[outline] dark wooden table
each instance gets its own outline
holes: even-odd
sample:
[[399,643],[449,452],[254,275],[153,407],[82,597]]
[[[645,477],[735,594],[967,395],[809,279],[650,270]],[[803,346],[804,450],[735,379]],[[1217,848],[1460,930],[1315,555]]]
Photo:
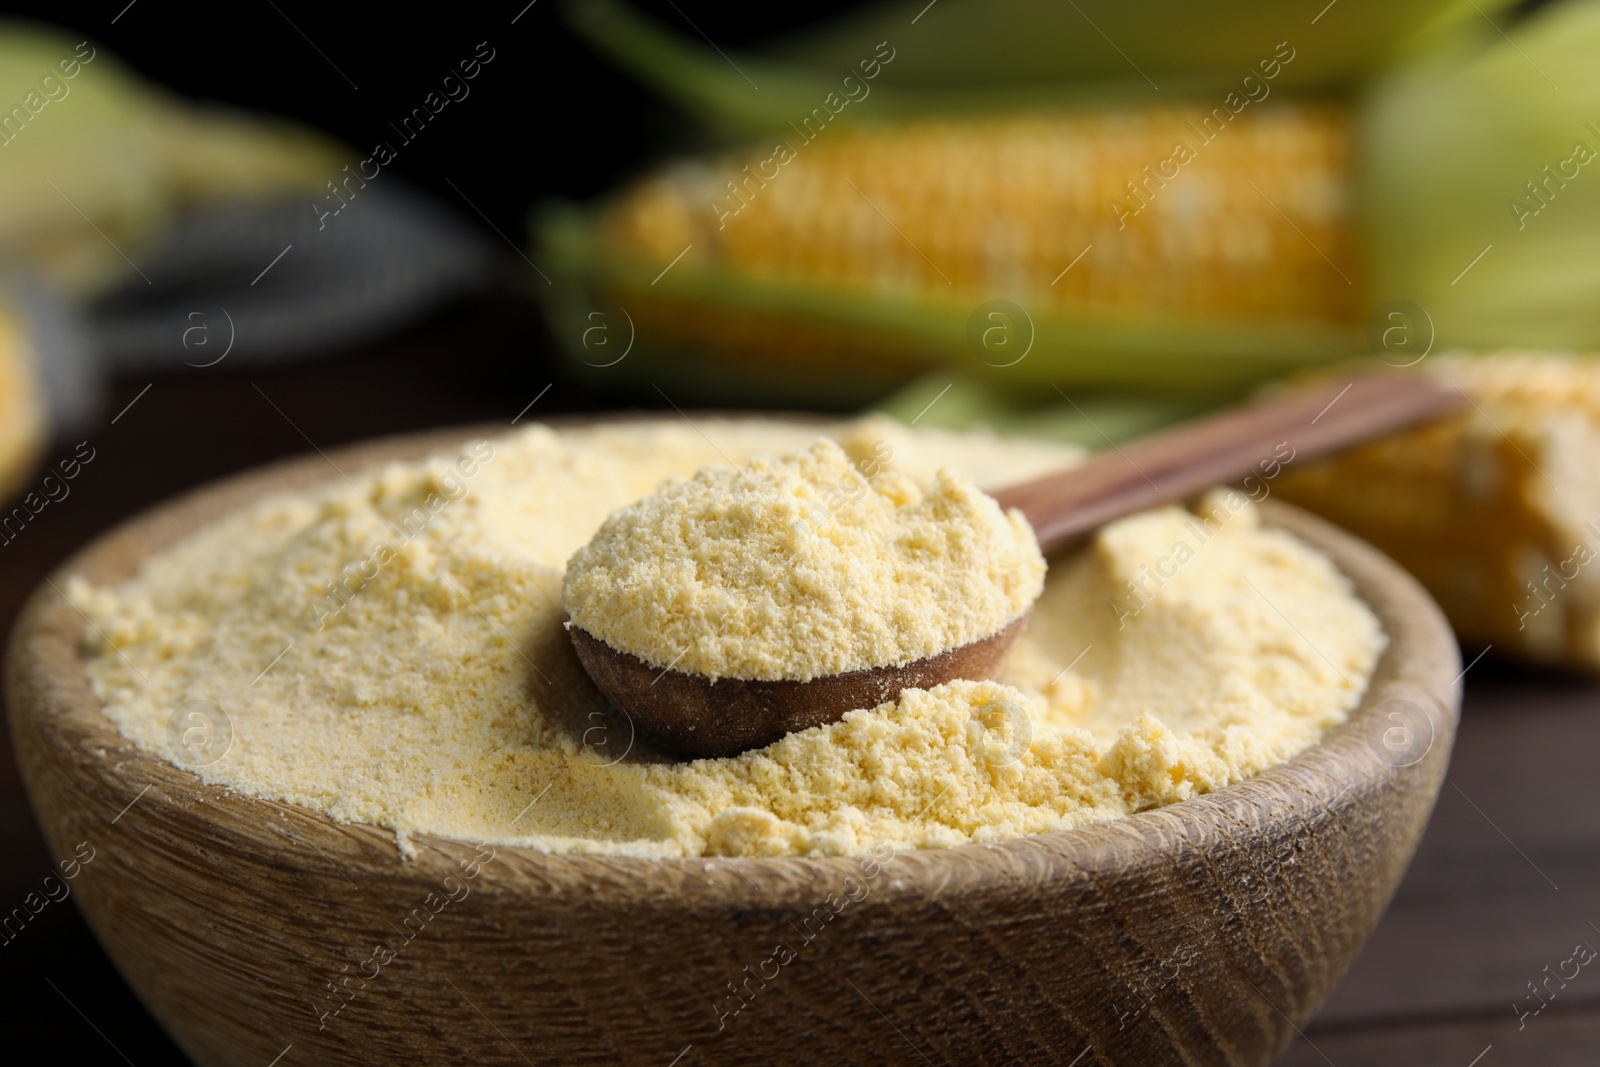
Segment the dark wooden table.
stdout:
[[[1294,1067],[1407,1064],[1417,1067],[1561,1067],[1600,1063],[1600,959],[1565,983],[1553,977],[1580,942],[1600,947],[1600,772],[1600,686],[1587,680],[1516,671],[1485,659],[1468,672],[1466,708],[1449,779],[1415,863],[1375,936],[1329,1003],[1281,1061]],[[531,416],[661,403],[644,394],[601,393],[569,386],[552,367],[536,314],[525,301],[507,295],[456,309],[384,342],[330,360],[284,369],[170,376],[121,384],[101,426],[85,433],[98,453],[65,500],[49,506],[16,540],[0,549],[0,616],[6,626],[41,575],[94,534],[170,494],[255,463],[369,436],[435,426],[511,419],[552,380]],[[69,900],[51,904],[0,951],[0,1038],[9,1055],[56,1062],[155,1065],[185,1062],[110,966]],[[0,746],[0,913],[18,905],[51,871],[52,860],[34,828],[6,738]],[[1548,1007],[1519,1021],[1516,1011],[1538,1007],[1529,983],[1547,990]],[[138,395],[138,401],[111,426],[108,420]]]

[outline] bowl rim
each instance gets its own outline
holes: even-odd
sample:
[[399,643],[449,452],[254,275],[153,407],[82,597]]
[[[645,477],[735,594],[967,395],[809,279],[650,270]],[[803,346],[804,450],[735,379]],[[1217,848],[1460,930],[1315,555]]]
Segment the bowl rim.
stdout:
[[[212,831],[280,845],[285,823],[331,856],[369,865],[403,863],[419,879],[437,875],[489,847],[496,860],[491,884],[515,883],[517,895],[573,895],[656,906],[667,883],[683,905],[786,906],[838,890],[841,878],[863,871],[864,857],[641,857],[606,853],[552,852],[524,845],[493,845],[423,833],[406,835],[410,850],[402,861],[395,832],[370,824],[346,823],[285,801],[245,795],[211,783],[124,738],[91,690],[80,650],[85,621],[60,592],[69,578],[81,575],[100,585],[125,580],[147,558],[210,522],[274,491],[312,487],[389,462],[408,462],[514,432],[501,425],[475,424],[388,436],[292,457],[227,475],[158,503],[104,531],[56,567],[32,593],[17,618],[6,653],[5,678],[13,738],[32,803],[47,760],[63,756],[126,784],[129,798],[156,784],[158,797],[141,805],[143,817],[193,822],[197,809]],[[1297,508],[1269,499],[1260,504],[1264,523],[1287,530],[1329,556],[1381,621],[1388,641],[1360,703],[1345,721],[1291,759],[1216,792],[1069,830],[929,849],[891,850],[890,896],[965,895],[1095,876],[1097,872],[1173,862],[1174,857],[1246,827],[1295,831],[1371,804],[1408,772],[1437,776],[1426,794],[1436,798],[1458,719],[1461,690],[1459,649],[1441,612],[1416,580],[1372,546]],[[1421,753],[1380,754],[1378,744],[1397,700],[1422,713],[1430,735]],[[646,411],[558,417],[528,423],[560,430],[618,421],[675,421],[671,415]],[[851,418],[780,412],[696,411],[705,418],[828,424]]]

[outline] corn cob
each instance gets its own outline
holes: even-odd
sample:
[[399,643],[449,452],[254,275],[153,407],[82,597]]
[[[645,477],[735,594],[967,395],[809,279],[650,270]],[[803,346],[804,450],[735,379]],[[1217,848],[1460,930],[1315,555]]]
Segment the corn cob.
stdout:
[[1369,540],[1410,570],[1432,592],[1466,646],[1492,645],[1497,653],[1536,662],[1600,671],[1600,443],[1600,360],[1552,355],[1501,353],[1480,358],[1450,357],[1419,366],[1461,387],[1474,404],[1462,415],[1360,447],[1331,460],[1286,473],[1276,492]]
[[[1345,318],[1353,308],[1345,187],[1347,128],[1336,112],[1276,108],[1214,133],[1183,111],[1120,111],[1061,117],[1017,116],[995,121],[921,121],[891,128],[846,130],[792,150],[792,163],[762,167],[779,152],[680,166],[643,182],[617,204],[606,226],[616,251],[665,264],[689,245],[680,267],[708,266],[852,289],[976,299],[999,292],[1036,306]],[[1190,163],[1174,158],[1178,144],[1187,144]],[[1074,270],[1062,270],[1092,245]]]
[[864,365],[901,373],[936,360],[1002,365],[971,346],[968,320],[990,299],[1012,300],[1030,318],[1035,347],[1013,378],[1177,388],[1248,381],[1354,351],[1358,275],[1348,196],[1350,123],[1336,108],[1257,104],[1242,110],[1102,108],[969,119],[921,119],[887,126],[797,127],[771,148],[673,166],[639,181],[587,228],[553,244],[555,259],[630,313],[642,343],[727,362],[860,373]]

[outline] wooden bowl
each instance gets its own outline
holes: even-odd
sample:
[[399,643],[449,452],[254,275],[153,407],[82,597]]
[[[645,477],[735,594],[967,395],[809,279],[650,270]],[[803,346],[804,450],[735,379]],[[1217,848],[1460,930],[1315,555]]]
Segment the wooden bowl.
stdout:
[[[1101,825],[991,844],[864,858],[648,860],[564,855],[419,837],[416,858],[402,861],[389,831],[335,822],[303,808],[233,795],[131,745],[106,719],[79,660],[83,620],[56,591],[75,573],[102,584],[126,578],[154,551],[265,492],[335,477],[324,457],[312,456],[230,479],[163,505],[109,533],[71,559],[28,601],[9,646],[6,681],[15,741],[33,804],[54,852],[68,858],[82,841],[95,851],[72,884],[79,906],[130,984],[185,1051],[200,1065],[584,1063],[690,1067],[701,1064],[1265,1064],[1291,1041],[1356,955],[1400,881],[1440,789],[1457,720],[1459,654],[1439,611],[1410,577],[1370,547],[1288,506],[1269,506],[1266,517],[1329,553],[1376,612],[1391,638],[1366,699],[1351,721],[1287,764],[1210,795]],[[343,471],[454,446],[468,435],[460,431],[379,441],[333,454]]]

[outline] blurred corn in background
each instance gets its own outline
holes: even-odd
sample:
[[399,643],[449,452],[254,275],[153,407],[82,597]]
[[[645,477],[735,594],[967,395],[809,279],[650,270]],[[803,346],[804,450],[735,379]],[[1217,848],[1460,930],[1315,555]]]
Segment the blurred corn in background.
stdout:
[[[1198,122],[1182,111],[1116,106],[964,119],[926,118],[885,126],[866,125],[674,167],[646,178],[615,199],[588,227],[573,221],[561,261],[591,282],[600,302],[627,308],[641,338],[720,377],[755,363],[760,373],[837,397],[840,377],[861,386],[868,369],[891,381],[941,361],[1010,367],[1013,381],[1034,384],[1053,378],[1160,390],[1249,380],[1348,347],[1356,318],[1347,118],[1335,108],[1265,106],[1235,117],[1224,108]],[[1016,304],[1000,336],[977,309],[995,296]],[[968,337],[975,313],[984,331]]]
[[1368,94],[1361,113],[1362,195],[1374,285],[1409,299],[1426,320],[1428,344],[1489,350],[1512,345],[1518,352],[1426,360],[1422,346],[1394,362],[1445,376],[1472,399],[1472,409],[1456,419],[1380,442],[1285,478],[1282,493],[1374,542],[1415,573],[1445,609],[1463,642],[1535,662],[1600,671],[1600,580],[1592,565],[1600,556],[1600,355],[1600,256],[1600,175],[1591,173],[1600,154],[1600,3],[1572,0],[1537,9],[1503,38],[1488,24],[1475,26],[1387,74]]
[[[897,4],[869,10],[767,55],[727,57],[691,44],[611,2],[576,8],[592,42],[701,121],[701,142],[740,145],[655,170],[597,208],[549,207],[540,218],[541,250],[558,268],[551,323],[577,366],[611,369],[596,323],[626,320],[631,359],[619,375],[673,384],[698,401],[771,400],[840,406],[877,400],[926,371],[943,384],[1008,395],[1012,407],[1060,403],[1048,386],[1093,390],[1092,410],[1146,408],[1120,424],[1137,431],[1183,410],[1172,395],[1212,404],[1256,382],[1361,351],[1373,295],[1359,213],[1354,102],[1377,69],[1446,37],[1493,5],[1435,2],[1350,4],[1324,27],[1268,4],[1242,3],[1223,20],[1178,3],[1090,4],[1088,12],[1023,0],[989,6],[957,1],[925,28]],[[1128,31],[1122,56],[1083,30],[1090,24]],[[902,412],[927,389],[885,404]]]
[[[304,125],[221,105],[187,101],[133,73],[105,45],[38,23],[0,18],[0,299],[7,322],[0,390],[10,418],[0,430],[0,498],[23,474],[48,435],[71,433],[97,414],[108,379],[131,370],[179,373],[229,357],[236,364],[308,358],[393,328],[484,282],[490,261],[481,238],[391,177],[371,190],[353,170],[361,158],[334,139]],[[227,320],[227,338],[204,353],[189,350],[196,309]]]
[[144,284],[129,256],[143,256],[184,211],[226,201],[271,199],[295,191],[308,196],[345,154],[334,142],[306,130],[221,109],[194,109],[138,79],[101,47],[39,24],[0,19],[0,500],[8,499],[23,481],[59,417],[80,418],[91,369],[80,347],[40,321],[41,290],[53,291],[52,312],[65,300],[90,301],[132,280]]
[[138,260],[183,211],[225,201],[271,200],[293,192],[309,198],[350,157],[341,145],[306,128],[215,106],[195,107],[138,78],[103,47],[39,24],[0,19],[0,227],[0,261],[8,271],[21,271],[79,297],[96,296],[136,275],[129,258]]
[[1534,661],[1600,670],[1600,361],[1557,355],[1515,352],[1476,357],[1451,354],[1417,368],[1459,387],[1472,402],[1464,414],[1355,449],[1334,459],[1285,473],[1274,489],[1282,498],[1320,513],[1380,547],[1419,578],[1441,604],[1463,642]]

